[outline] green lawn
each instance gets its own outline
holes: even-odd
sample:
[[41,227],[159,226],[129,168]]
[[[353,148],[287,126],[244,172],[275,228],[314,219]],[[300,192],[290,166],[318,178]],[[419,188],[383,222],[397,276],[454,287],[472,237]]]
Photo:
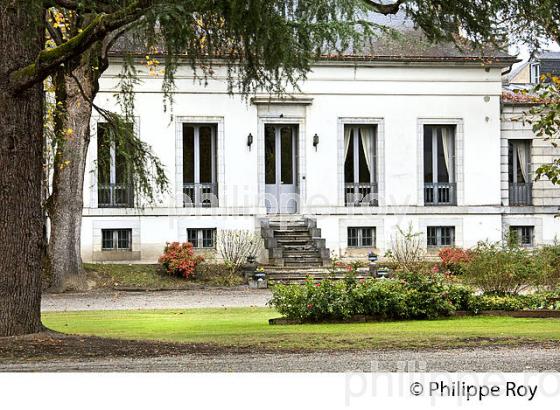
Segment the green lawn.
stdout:
[[210,309],[155,310],[70,312],[43,313],[43,320],[46,326],[57,331],[73,334],[93,335],[112,338],[156,340],[206,344],[228,347],[260,347],[274,349],[338,349],[415,348],[516,344],[531,342],[560,342],[560,319],[524,319],[497,317],[474,317],[439,320],[348,324],[285,325],[270,326],[267,319],[279,316],[275,311],[267,308],[216,308]]

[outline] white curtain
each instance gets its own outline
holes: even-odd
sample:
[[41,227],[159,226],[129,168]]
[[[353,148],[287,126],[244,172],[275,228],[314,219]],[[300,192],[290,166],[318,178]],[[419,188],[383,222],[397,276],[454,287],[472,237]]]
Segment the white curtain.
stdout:
[[348,153],[350,141],[350,136],[352,129],[350,126],[346,126],[344,130],[344,159],[346,160],[347,155]]
[[[453,135],[450,129],[446,127],[441,127],[442,135],[442,142],[444,158],[446,168],[448,172],[450,182],[454,182],[453,167],[453,157],[452,159],[453,151]],[[436,131],[435,127],[433,131]]]
[[372,159],[373,137],[373,129],[370,127],[361,127],[360,130],[361,139],[364,152],[368,169],[368,170],[372,176]]
[[517,154],[519,163],[518,165],[521,170],[522,175],[524,180],[523,183],[528,183],[528,165],[527,152],[525,144],[519,143],[517,143],[516,146]]

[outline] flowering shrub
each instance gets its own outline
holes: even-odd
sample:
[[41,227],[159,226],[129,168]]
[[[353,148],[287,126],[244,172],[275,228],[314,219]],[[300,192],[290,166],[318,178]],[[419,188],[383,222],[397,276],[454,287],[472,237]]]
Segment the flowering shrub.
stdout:
[[192,276],[196,267],[200,262],[204,261],[204,257],[196,255],[194,253],[192,244],[187,242],[185,243],[174,242],[166,244],[163,255],[159,259],[159,263],[163,266],[167,273],[182,276],[187,279]]
[[443,272],[449,272],[450,274],[457,275],[464,273],[464,265],[471,261],[472,256],[471,251],[460,248],[449,247],[447,248],[443,248],[439,251],[438,255],[441,260],[441,265]]

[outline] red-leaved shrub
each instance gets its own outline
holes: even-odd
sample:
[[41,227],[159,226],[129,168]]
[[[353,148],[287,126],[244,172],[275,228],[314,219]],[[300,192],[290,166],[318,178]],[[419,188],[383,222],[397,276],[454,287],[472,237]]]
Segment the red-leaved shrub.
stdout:
[[461,248],[450,247],[450,248],[441,248],[438,254],[441,260],[441,266],[444,272],[448,272],[452,274],[463,274],[463,266],[471,261],[472,257],[472,252]]
[[185,243],[174,242],[166,244],[163,255],[159,257],[159,262],[169,274],[173,274],[187,278],[193,275],[195,268],[199,263],[204,261],[204,257],[199,255],[195,255],[193,249],[193,245],[188,242]]

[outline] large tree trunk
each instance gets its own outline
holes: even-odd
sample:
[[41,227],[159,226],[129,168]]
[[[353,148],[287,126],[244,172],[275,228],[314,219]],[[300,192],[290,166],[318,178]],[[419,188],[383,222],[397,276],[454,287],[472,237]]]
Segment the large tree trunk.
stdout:
[[52,195],[48,205],[51,228],[49,247],[49,272],[51,276],[51,291],[60,292],[67,290],[84,290],[87,286],[81,259],[81,226],[83,203],[83,188],[86,159],[90,138],[90,121],[92,110],[91,102],[94,97],[97,82],[88,53],[82,59],[82,63],[73,70],[72,75],[64,74],[62,84],[62,99],[64,108],[58,126],[60,135],[54,164]]
[[0,336],[9,336],[39,332],[42,328],[40,316],[41,278],[42,210],[41,197],[43,129],[43,100],[41,83],[21,93],[12,93],[7,77],[10,72],[33,62],[43,46],[42,8],[39,3],[20,0],[8,0],[0,3],[0,80]]

